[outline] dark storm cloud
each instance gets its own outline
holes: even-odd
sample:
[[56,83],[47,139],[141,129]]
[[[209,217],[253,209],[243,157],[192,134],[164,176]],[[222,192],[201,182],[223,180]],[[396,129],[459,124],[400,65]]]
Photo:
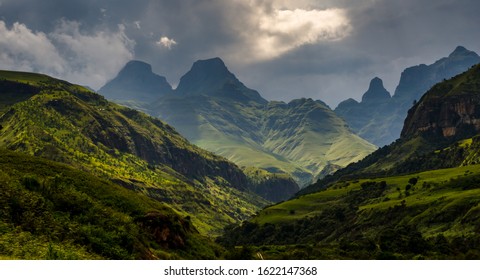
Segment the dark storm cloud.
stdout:
[[[156,72],[166,76],[173,84],[177,83],[181,75],[187,71],[195,60],[218,56],[222,57],[233,72],[250,87],[257,89],[268,99],[285,100],[304,96],[324,100],[333,106],[345,98],[352,97],[359,99],[373,76],[383,77],[387,89],[393,93],[403,68],[422,63],[429,63],[450,53],[458,44],[480,52],[480,39],[476,35],[480,20],[476,12],[480,10],[480,2],[475,0],[406,0],[402,1],[382,0],[265,0],[162,0],[156,1],[94,0],[72,1],[0,0],[0,19],[6,23],[5,33],[12,34],[25,34],[39,41],[55,57],[55,50],[60,57],[59,62],[45,69],[64,69],[66,77],[74,79],[77,72],[83,77],[82,82],[88,80],[87,70],[100,69],[95,78],[98,84],[111,78],[125,60],[136,58],[151,63]],[[79,44],[90,44],[93,49],[89,51],[73,50],[73,57],[87,56],[89,63],[71,62],[68,48],[73,48]],[[18,43],[3,46],[8,57],[0,61],[4,64],[13,65],[16,57],[14,51]],[[108,45],[113,46],[111,55],[105,52],[100,60],[94,49],[105,50]],[[31,31],[12,32],[15,21],[22,24]],[[100,43],[92,46],[91,39],[98,39]],[[62,25],[70,26],[68,31],[61,31]],[[33,52],[38,64],[43,61]],[[21,63],[28,64],[28,58]],[[67,67],[82,68],[72,70]]]

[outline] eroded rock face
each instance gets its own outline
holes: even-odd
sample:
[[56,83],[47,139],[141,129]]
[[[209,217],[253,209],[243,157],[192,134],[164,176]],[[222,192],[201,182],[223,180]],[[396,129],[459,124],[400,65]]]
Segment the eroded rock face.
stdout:
[[428,92],[421,101],[412,108],[409,112],[402,133],[402,137],[408,137],[416,134],[425,133],[434,136],[446,138],[451,138],[470,137],[476,134],[480,133],[480,64],[468,71],[450,80],[437,85]]
[[440,135],[444,137],[452,137],[457,135],[461,129],[462,134],[475,134],[480,132],[480,95],[478,96],[472,96],[457,98],[450,98],[446,99],[440,98],[433,99],[421,104],[413,114],[409,114],[403,131],[402,136],[413,134],[417,132],[430,132],[436,135]]

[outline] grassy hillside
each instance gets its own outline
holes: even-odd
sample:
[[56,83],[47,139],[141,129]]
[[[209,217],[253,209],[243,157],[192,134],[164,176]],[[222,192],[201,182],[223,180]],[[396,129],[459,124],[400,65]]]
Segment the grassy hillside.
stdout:
[[252,219],[239,226],[227,227],[225,235],[218,240],[228,246],[254,246],[248,252],[258,252],[265,258],[388,259],[480,259],[480,253],[480,143],[480,94],[480,66],[476,65],[464,73],[434,86],[409,112],[401,138],[392,144],[381,148],[361,161],[350,165],[304,189],[294,199],[265,208]]
[[[266,170],[272,173],[289,174],[301,187],[310,184],[313,180],[359,159],[374,151],[376,147],[352,133],[343,120],[339,118],[322,102],[304,98],[292,101],[287,104],[283,102],[269,102],[261,97],[257,91],[248,88],[229,71],[220,58],[196,61],[190,70],[181,79],[177,89],[170,93],[161,94],[157,89],[158,97],[156,102],[144,103],[140,95],[148,90],[153,85],[145,81],[154,74],[133,72],[128,75],[124,73],[108,83],[101,91],[110,99],[118,101],[127,106],[138,108],[147,113],[160,118],[173,126],[191,142],[207,150],[224,157],[240,166],[252,166]],[[124,87],[124,85],[136,80],[135,87]],[[289,185],[291,180],[285,180],[284,184]]]
[[[247,177],[238,167],[224,159],[190,144],[171,127],[142,113],[110,103],[98,95],[84,88],[41,75],[25,73],[2,71],[0,75],[0,96],[18,96],[16,100],[1,98],[4,112],[0,117],[0,147],[65,163],[166,203],[185,216],[190,215],[193,223],[202,233],[216,234],[225,224],[241,220],[248,217],[267,202],[253,193]],[[24,89],[17,95],[15,89]]]
[[395,258],[406,259],[419,258],[448,259],[480,258],[480,227],[478,223],[480,216],[480,164],[462,167],[429,171],[410,175],[339,182],[323,191],[302,196],[295,199],[266,208],[260,212],[250,221],[237,228],[229,228],[222,242],[227,245],[253,246],[254,251],[260,252],[264,258],[321,258],[348,259]]
[[185,258],[190,259],[217,258],[222,252],[220,248],[199,234],[188,217],[182,216],[165,204],[106,180],[98,178],[68,166],[43,159],[0,149],[0,259],[180,259]]
[[150,112],[157,112],[160,118],[173,125],[194,144],[220,155],[242,166],[252,166],[273,172],[290,174],[301,186],[307,185],[325,170],[332,171],[331,166],[342,167],[359,160],[375,150],[375,146],[355,135],[349,130],[344,121],[339,118],[322,102],[305,99],[295,100],[287,104],[282,102],[259,103],[249,100],[238,99],[235,95],[241,95],[241,93],[231,89],[211,94],[163,97],[154,105],[148,108]]

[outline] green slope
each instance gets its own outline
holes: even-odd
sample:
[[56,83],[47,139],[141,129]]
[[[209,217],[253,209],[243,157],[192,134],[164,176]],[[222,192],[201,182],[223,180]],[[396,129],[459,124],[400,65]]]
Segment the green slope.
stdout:
[[0,147],[63,162],[147,195],[170,205],[178,212],[190,216],[195,226],[203,233],[215,233],[227,223],[235,222],[248,217],[267,202],[254,194],[248,178],[238,167],[224,159],[190,144],[169,126],[142,113],[110,103],[100,96],[81,87],[41,75],[1,71],[0,76],[1,81],[6,87],[0,88],[1,94],[6,93],[12,96],[12,89],[26,87],[29,94],[23,95],[12,105],[11,99],[4,99],[4,114],[0,116]]
[[[175,127],[183,135],[193,143],[228,159],[241,166],[252,166],[273,172],[290,174],[301,186],[305,186],[313,180],[348,164],[361,159],[376,149],[376,147],[352,133],[344,121],[339,118],[323,102],[304,99],[293,100],[287,104],[283,102],[268,102],[261,97],[258,92],[248,88],[235,77],[219,59],[196,61],[191,70],[182,78],[178,87],[173,93],[161,96],[156,103],[146,107],[144,111],[159,117]],[[135,99],[135,91],[130,94]]]
[[180,215],[165,204],[111,182],[91,175],[68,166],[43,159],[1,149],[0,154],[0,237],[0,259],[185,259],[208,259],[217,258],[222,252],[220,248],[199,234],[189,219]]
[[249,221],[226,229],[226,234],[218,240],[228,246],[253,246],[266,258],[337,258],[360,259],[385,258],[420,259],[424,258],[439,259],[480,259],[480,160],[480,64],[461,74],[434,86],[410,110],[400,139],[390,145],[381,148],[364,159],[320,180],[298,193],[296,198],[264,209]]
[[416,258],[451,259],[480,258],[480,228],[478,222],[480,218],[480,165],[437,170],[401,176],[338,182],[323,191],[302,196],[295,199],[266,208],[260,212],[251,220],[236,228],[229,228],[221,239],[222,244],[228,245],[259,246],[254,250],[260,252],[264,258],[362,259],[389,258],[411,259]]

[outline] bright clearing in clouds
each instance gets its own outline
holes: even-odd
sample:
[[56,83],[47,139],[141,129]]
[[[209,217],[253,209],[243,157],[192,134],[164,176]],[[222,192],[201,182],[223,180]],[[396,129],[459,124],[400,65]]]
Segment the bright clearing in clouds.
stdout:
[[297,47],[308,44],[313,44],[326,41],[334,41],[342,39],[349,35],[352,28],[346,13],[343,9],[310,10],[298,9],[292,10],[276,10],[272,13],[263,13],[259,19],[259,35],[254,42],[254,46],[260,59],[269,59],[277,57]]

